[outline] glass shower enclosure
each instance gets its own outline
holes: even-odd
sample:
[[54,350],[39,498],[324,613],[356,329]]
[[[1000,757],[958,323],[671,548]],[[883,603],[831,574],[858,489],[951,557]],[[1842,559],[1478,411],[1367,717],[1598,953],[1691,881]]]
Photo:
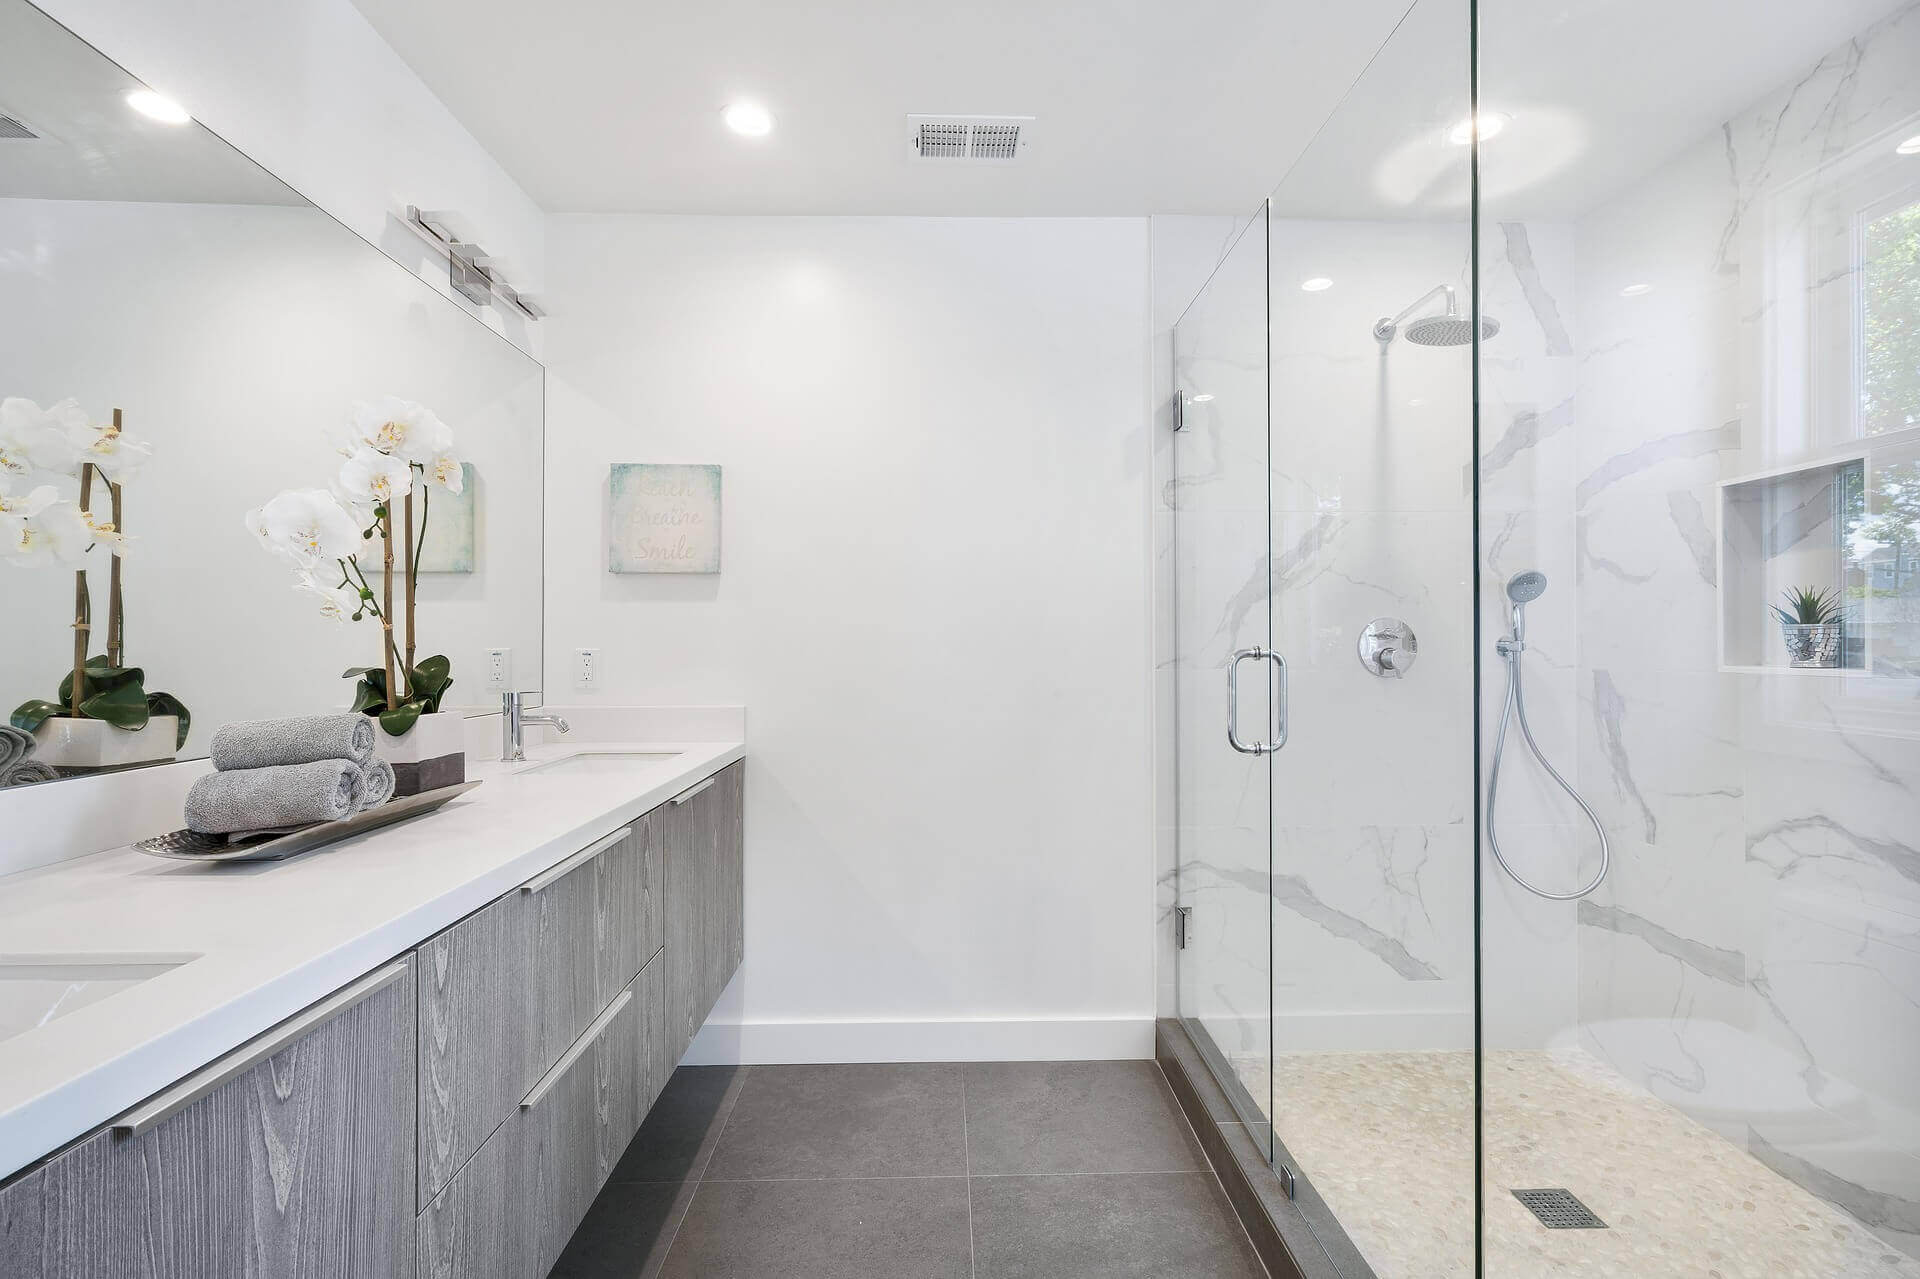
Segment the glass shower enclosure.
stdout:
[[1334,1276],[1920,1276],[1920,3],[1419,0],[1262,207],[1243,218],[1172,334],[1178,414],[1161,491],[1170,533],[1174,894],[1186,927],[1175,962],[1177,1013],[1263,1153],[1294,1187],[1302,1274]]

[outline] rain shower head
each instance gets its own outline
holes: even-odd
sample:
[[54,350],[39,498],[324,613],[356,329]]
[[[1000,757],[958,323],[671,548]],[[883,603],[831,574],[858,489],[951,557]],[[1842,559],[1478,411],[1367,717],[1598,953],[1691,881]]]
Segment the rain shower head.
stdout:
[[[1470,320],[1452,316],[1441,316],[1412,321],[1403,332],[1406,340],[1413,344],[1432,347],[1450,347],[1466,345],[1472,341],[1473,327]],[[1499,333],[1498,321],[1489,316],[1482,316],[1480,334],[1483,340],[1490,339]]]
[[1506,585],[1506,592],[1511,602],[1516,605],[1524,605],[1538,599],[1545,591],[1548,582],[1544,573],[1534,570],[1528,570],[1516,574],[1509,579]]
[[[1467,345],[1473,340],[1474,327],[1470,319],[1459,314],[1455,290],[1449,285],[1441,285],[1430,291],[1396,316],[1379,320],[1373,328],[1374,335],[1385,347],[1399,334],[1401,322],[1436,298],[1445,297],[1444,314],[1415,320],[1405,329],[1405,337],[1410,343],[1430,347],[1447,347]],[[1480,336],[1483,341],[1498,334],[1500,326],[1492,317],[1481,315]]]

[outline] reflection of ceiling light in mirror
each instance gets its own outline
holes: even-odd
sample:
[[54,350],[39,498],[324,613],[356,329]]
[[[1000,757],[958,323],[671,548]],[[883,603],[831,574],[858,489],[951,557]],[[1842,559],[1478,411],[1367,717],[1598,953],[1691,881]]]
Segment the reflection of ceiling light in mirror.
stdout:
[[1907,156],[1920,155],[1920,135],[1915,135],[1900,142],[1895,149],[1897,154]]
[[1635,283],[1623,287],[1620,291],[1620,297],[1636,297],[1644,295],[1652,291],[1652,285],[1644,283]]
[[1318,292],[1326,290],[1332,287],[1333,281],[1327,277],[1313,277],[1302,282],[1300,287],[1303,291],[1312,292]]
[[1512,120],[1512,115],[1500,112],[1480,112],[1477,117],[1471,116],[1460,121],[1449,130],[1448,139],[1451,144],[1464,146],[1475,139],[1477,119],[1477,133],[1480,141],[1484,142],[1500,134]]
[[189,113],[177,103],[149,89],[141,88],[129,92],[124,99],[130,107],[151,119],[168,124],[185,124],[191,120]]
[[1197,403],[1203,403],[1212,401],[1215,397],[1210,393],[1203,393],[1192,396],[1192,402]]
[[[1506,126],[1498,146],[1485,149],[1480,162],[1481,197],[1489,203],[1544,184],[1579,163],[1589,148],[1590,130],[1583,120],[1562,108],[1529,104],[1519,116],[1502,118]],[[1472,168],[1467,151],[1449,143],[1428,124],[1419,122],[1373,166],[1372,185],[1376,194],[1394,208],[1434,213],[1468,208],[1471,196]],[[1482,113],[1483,130],[1493,122],[1489,113]]]
[[763,107],[753,102],[739,102],[728,106],[723,113],[723,118],[728,128],[738,135],[749,137],[763,137],[771,132],[774,124],[771,114]]

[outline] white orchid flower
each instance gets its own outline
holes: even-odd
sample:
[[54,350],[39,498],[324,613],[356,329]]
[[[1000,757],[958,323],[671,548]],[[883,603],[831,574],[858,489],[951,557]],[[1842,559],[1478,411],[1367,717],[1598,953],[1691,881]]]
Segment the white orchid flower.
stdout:
[[42,487],[29,494],[27,505],[35,507],[30,515],[7,514],[0,517],[7,541],[3,552],[9,560],[19,563],[51,556],[70,563],[80,560],[92,544],[92,534],[77,508],[71,503],[54,499],[51,487]]
[[425,477],[428,483],[457,495],[463,491],[464,479],[462,463],[449,452],[440,452],[425,467]]
[[348,559],[357,553],[362,543],[360,527],[336,496],[323,489],[286,491],[246,516],[247,527],[271,550],[305,567]]
[[65,399],[44,410],[34,401],[20,397],[7,397],[0,401],[0,471],[22,476],[34,468],[59,474],[77,473],[80,455],[76,441],[91,428],[85,413],[73,399]]
[[101,547],[114,556],[125,557],[130,540],[125,534],[119,531],[110,519],[104,520],[99,518],[90,510],[81,513],[93,545]]
[[410,463],[425,464],[452,446],[452,432],[436,415],[418,403],[389,396],[371,404],[355,403],[350,421],[350,438],[377,452],[403,459]]
[[109,425],[88,425],[68,433],[79,461],[93,464],[114,484],[126,483],[152,452],[151,445]]
[[413,481],[412,464],[401,457],[362,448],[346,461],[339,474],[339,486],[350,501],[365,506],[391,505],[411,492]]
[[358,589],[347,585],[331,585],[317,578],[311,572],[301,572],[295,585],[295,589],[310,597],[318,606],[322,616],[337,623],[352,622],[361,611],[363,602]]
[[37,552],[46,549],[45,541],[35,530],[35,518],[59,501],[55,488],[48,485],[39,486],[23,495],[14,495],[11,476],[0,470],[0,557],[17,563],[37,557]]

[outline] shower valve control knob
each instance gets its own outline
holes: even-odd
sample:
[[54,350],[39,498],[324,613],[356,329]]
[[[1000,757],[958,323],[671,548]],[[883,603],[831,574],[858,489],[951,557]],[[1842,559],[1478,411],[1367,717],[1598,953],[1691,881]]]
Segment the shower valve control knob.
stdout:
[[1362,631],[1357,646],[1358,655],[1363,666],[1373,675],[1389,679],[1401,679],[1416,661],[1418,647],[1417,637],[1407,623],[1395,618],[1376,618]]

